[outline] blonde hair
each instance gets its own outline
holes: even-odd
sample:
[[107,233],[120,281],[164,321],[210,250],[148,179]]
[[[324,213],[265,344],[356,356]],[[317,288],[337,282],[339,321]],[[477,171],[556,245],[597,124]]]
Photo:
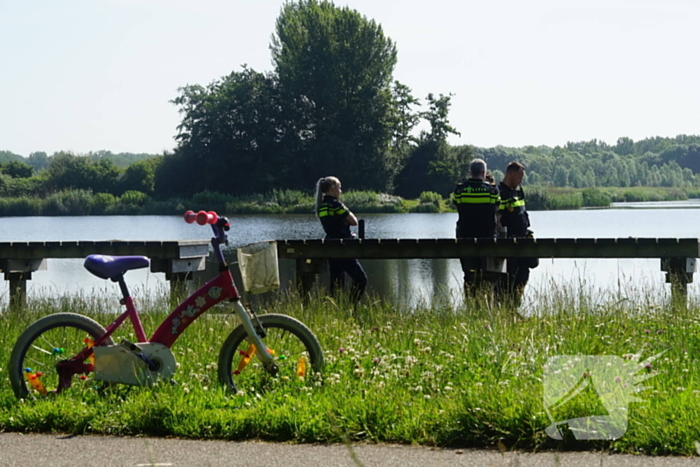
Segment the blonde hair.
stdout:
[[324,194],[326,194],[331,188],[340,184],[339,178],[332,176],[326,176],[328,177],[323,177],[318,180],[316,186],[316,212],[319,209],[323,199]]

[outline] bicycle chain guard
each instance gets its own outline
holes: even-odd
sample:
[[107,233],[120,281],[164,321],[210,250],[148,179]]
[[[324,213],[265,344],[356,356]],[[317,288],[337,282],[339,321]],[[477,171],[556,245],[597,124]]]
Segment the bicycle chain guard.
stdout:
[[[158,380],[169,380],[176,370],[176,362],[170,348],[158,343],[139,343],[134,345],[135,351],[124,345],[99,346],[94,348],[95,358],[94,380],[110,382],[139,386],[150,386]],[[151,361],[156,366],[155,370],[150,370],[147,361]],[[146,359],[137,354],[141,352]]]

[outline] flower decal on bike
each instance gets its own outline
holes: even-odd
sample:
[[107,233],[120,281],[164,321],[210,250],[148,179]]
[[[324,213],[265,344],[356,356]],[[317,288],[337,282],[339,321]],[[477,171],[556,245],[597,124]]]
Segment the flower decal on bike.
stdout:
[[173,324],[172,330],[172,334],[174,335],[178,333],[177,327],[178,328],[180,324],[180,319],[176,317],[172,321],[172,326]]
[[206,301],[205,297],[201,296],[200,296],[194,301],[198,308],[199,306],[200,308],[206,305]]
[[193,306],[191,305],[185,309],[181,312],[180,317],[188,316],[189,317],[193,317],[197,314],[199,310]]
[[221,296],[222,290],[222,288],[220,287],[212,287],[209,291],[209,296],[213,299],[217,299]]

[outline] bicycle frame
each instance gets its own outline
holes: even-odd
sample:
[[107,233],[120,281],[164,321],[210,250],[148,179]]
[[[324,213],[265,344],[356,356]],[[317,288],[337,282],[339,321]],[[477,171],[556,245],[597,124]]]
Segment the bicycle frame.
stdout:
[[[256,346],[256,354],[266,368],[270,365],[274,365],[273,358],[260,338],[248,312],[240,302],[240,296],[234,282],[233,277],[221,250],[221,243],[228,243],[225,231],[228,227],[227,219],[215,215],[217,221],[211,224],[215,235],[211,242],[220,265],[218,276],[208,282],[191,295],[172,311],[160,325],[149,340],[146,335],[137,310],[125,284],[123,276],[119,278],[119,284],[124,296],[121,302],[127,309],[107,327],[104,335],[90,344],[75,356],[56,365],[61,379],[60,386],[66,388],[71,386],[71,377],[76,374],[92,372],[95,365],[84,363],[93,351],[91,347],[103,345],[120,326],[129,317],[139,343],[158,343],[170,348],[181,334],[196,320],[213,306],[227,299],[233,302],[234,310],[247,332],[249,341]],[[275,371],[272,366],[269,371]]]

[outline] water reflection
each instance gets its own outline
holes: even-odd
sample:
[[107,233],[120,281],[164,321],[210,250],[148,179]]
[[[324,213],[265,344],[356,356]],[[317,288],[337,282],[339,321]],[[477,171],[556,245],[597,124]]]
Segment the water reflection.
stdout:
[[[632,290],[639,295],[652,291],[657,300],[664,300],[669,293],[658,259],[620,260],[543,259],[539,267],[533,270],[525,298],[525,308],[534,306],[553,290],[569,287],[587,291],[596,299],[616,299]],[[185,224],[179,216],[56,217],[0,218],[0,241],[141,240],[207,239],[211,236],[211,230],[195,225]],[[700,230],[699,209],[610,209],[602,210],[532,212],[530,216],[537,238],[567,238],[656,237],[695,238]],[[459,305],[462,301],[462,273],[458,260],[417,259],[413,260],[361,260],[369,276],[368,294],[399,305],[414,306],[439,302]],[[313,215],[257,216],[230,216],[232,224],[229,260],[235,261],[234,247],[268,239],[300,239],[321,238],[323,234],[317,219]],[[27,287],[29,296],[53,296],[74,292],[90,293],[94,291],[116,294],[118,290],[115,284],[94,277],[82,268],[82,259],[48,259],[48,270],[35,272]],[[456,214],[379,214],[362,216],[366,221],[366,238],[453,238]],[[163,275],[140,270],[128,272],[127,279],[133,290],[148,293],[169,289]],[[294,284],[294,260],[281,260],[280,265],[281,283]],[[0,302],[8,303],[7,282],[0,281]],[[211,264],[205,273],[197,275],[199,281],[215,274],[216,270]],[[698,286],[694,283],[689,285],[689,295],[697,296]],[[318,282],[323,287],[328,287],[327,271]]]

